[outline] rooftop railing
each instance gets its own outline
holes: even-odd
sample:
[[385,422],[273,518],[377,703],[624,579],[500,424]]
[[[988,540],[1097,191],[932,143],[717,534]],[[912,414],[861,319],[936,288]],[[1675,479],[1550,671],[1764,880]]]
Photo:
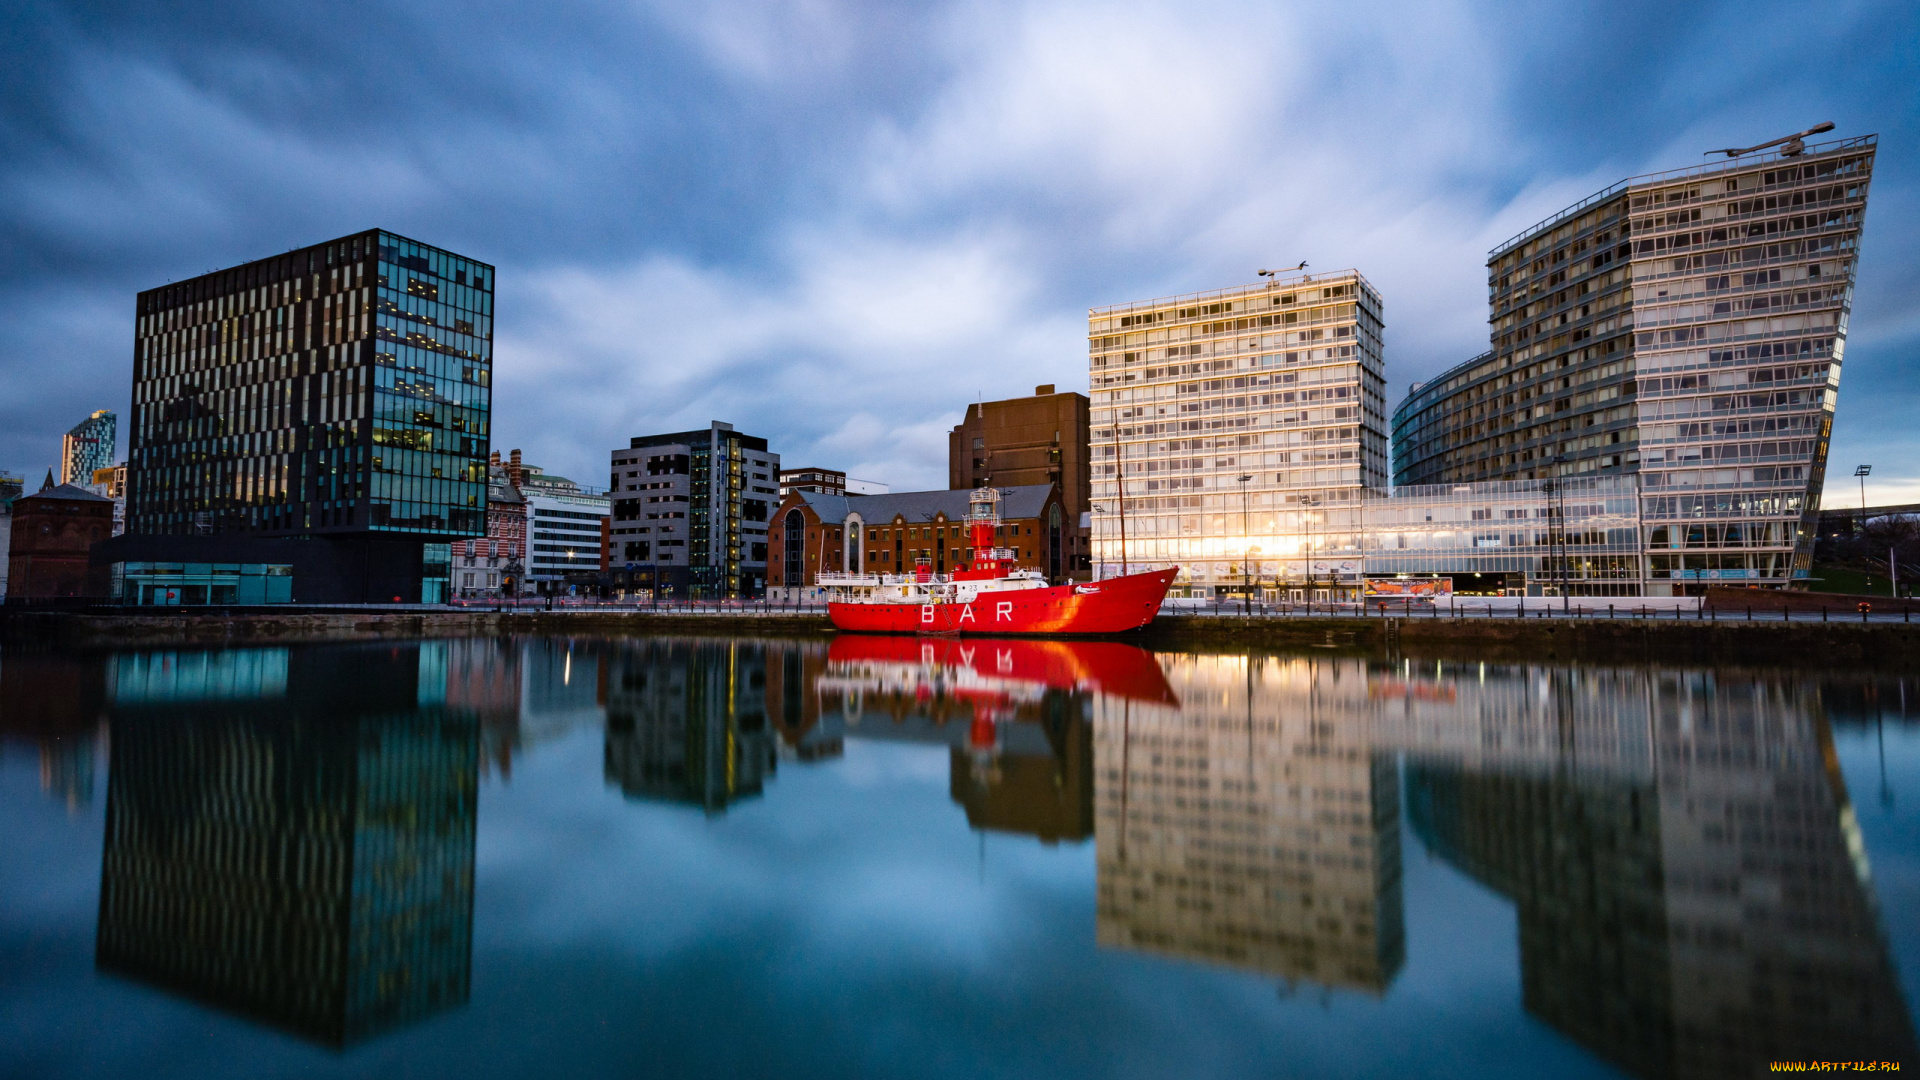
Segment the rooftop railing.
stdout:
[[1180,294],[1147,300],[1089,308],[1089,319],[1116,314],[1201,302],[1263,294],[1276,289],[1293,288],[1308,285],[1326,285],[1352,280],[1360,281],[1377,294],[1368,280],[1355,269],[1348,269],[1319,273],[1304,272],[1291,276],[1275,276],[1266,282],[1193,293]]
[[1806,146],[1802,153],[1791,155],[1776,151],[1744,156],[1736,159],[1637,175],[1617,182],[1527,228],[1490,250],[1489,261],[1500,257],[1524,240],[1569,218],[1577,216],[1590,207],[1614,197],[1633,187],[1685,178],[1710,176],[1749,168],[1763,163],[1791,160],[1806,160],[1877,144],[1877,133],[1853,138]]

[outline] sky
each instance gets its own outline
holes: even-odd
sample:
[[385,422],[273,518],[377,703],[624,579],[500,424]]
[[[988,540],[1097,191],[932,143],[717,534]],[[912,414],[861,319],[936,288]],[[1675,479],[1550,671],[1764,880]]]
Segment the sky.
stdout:
[[1086,391],[1085,318],[1090,307],[1253,282],[1260,267],[1359,268],[1384,296],[1389,397],[1486,348],[1485,252],[1511,235],[1612,182],[1833,120],[1836,136],[1881,135],[1833,444],[1828,502],[1857,500],[1853,465],[1873,463],[1869,502],[1920,501],[1920,180],[1920,6],[1906,2],[1505,4],[1157,4],[1125,0],[878,4],[832,0],[596,3],[61,4],[14,0],[0,11],[0,466],[38,477],[57,462],[60,434],[100,407],[127,416],[136,291],[377,226],[496,265],[498,282],[493,446],[588,483],[604,483],[609,452],[633,436],[726,422],[767,439],[789,466],[826,465],[903,490],[945,486],[946,433],[970,401],[1021,396],[1041,382]]

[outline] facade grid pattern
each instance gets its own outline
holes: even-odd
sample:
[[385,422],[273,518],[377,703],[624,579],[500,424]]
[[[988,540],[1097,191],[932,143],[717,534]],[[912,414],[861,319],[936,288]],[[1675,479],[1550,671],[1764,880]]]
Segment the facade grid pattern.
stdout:
[[96,471],[113,469],[117,433],[117,419],[111,411],[97,410],[63,436],[59,483],[85,486],[94,483]]
[[703,430],[637,437],[611,455],[610,564],[643,571],[640,592],[711,599],[761,597],[767,584],[769,518],[780,501],[781,471],[779,454],[770,452],[765,439],[735,431],[731,424],[716,421]]
[[1266,283],[1089,311],[1093,524],[1096,577],[1174,564],[1183,568],[1172,594],[1202,594],[1241,582],[1250,564],[1304,570],[1305,536],[1316,535],[1316,552],[1357,554],[1364,490],[1387,485],[1382,300],[1362,274],[1350,271],[1272,278]]
[[1651,592],[1695,592],[1709,579],[1778,586],[1806,577],[1835,404],[1875,140],[1868,136],[1810,147],[1799,155],[1770,154],[1622,182],[1496,249],[1488,261],[1491,350],[1413,390],[1394,416],[1395,480],[1403,485],[1594,474],[1638,474],[1642,488],[1643,549]]
[[381,231],[372,231],[143,292],[138,297],[128,485],[129,531],[139,534],[250,533],[285,536],[388,534],[422,539],[484,536],[489,427],[494,270],[491,266]]

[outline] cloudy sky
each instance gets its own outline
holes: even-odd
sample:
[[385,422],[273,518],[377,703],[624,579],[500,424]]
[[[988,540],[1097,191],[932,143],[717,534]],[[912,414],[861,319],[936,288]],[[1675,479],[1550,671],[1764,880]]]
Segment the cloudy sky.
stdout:
[[495,263],[499,276],[494,445],[590,482],[629,436],[723,420],[770,438],[789,464],[831,465],[903,488],[944,485],[945,434],[969,400],[1024,394],[1041,381],[1085,391],[1088,306],[1244,283],[1262,266],[1359,267],[1385,295],[1390,396],[1485,347],[1484,251],[1523,227],[1626,175],[1698,163],[1705,148],[1754,143],[1823,121],[1881,138],[1834,449],[1835,474],[1875,463],[1870,499],[1920,500],[1920,262],[1920,152],[1920,6],[1893,2],[1333,5],[1010,2],[875,4],[831,0],[532,4],[58,4],[14,0],[0,17],[0,465],[38,474],[56,461],[59,435],[94,408],[127,409],[135,291],[373,226]]

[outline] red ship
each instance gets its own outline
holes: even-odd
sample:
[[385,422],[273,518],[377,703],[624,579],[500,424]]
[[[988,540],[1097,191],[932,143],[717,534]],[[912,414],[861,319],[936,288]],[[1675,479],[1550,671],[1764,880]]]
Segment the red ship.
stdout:
[[1088,635],[1118,633],[1143,627],[1153,619],[1178,569],[1172,568],[1090,582],[1051,586],[1040,572],[1015,568],[1013,550],[995,546],[999,492],[991,487],[973,490],[967,519],[974,556],[972,564],[949,575],[935,575],[926,560],[920,560],[911,575],[822,574],[818,583],[829,591],[829,618],[841,630],[887,633]]

